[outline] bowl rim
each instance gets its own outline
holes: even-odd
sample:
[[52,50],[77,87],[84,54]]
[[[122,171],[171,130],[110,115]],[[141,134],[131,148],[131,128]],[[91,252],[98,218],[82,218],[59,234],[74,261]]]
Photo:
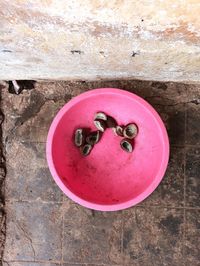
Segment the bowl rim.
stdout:
[[[46,145],[46,156],[48,165],[51,173],[56,183],[63,192],[70,198],[77,203],[87,208],[102,211],[115,211],[125,209],[133,206],[144,200],[146,198],[154,191],[162,180],[168,165],[169,157],[169,140],[168,136],[167,131],[162,120],[157,112],[149,103],[139,96],[131,92],[123,90],[116,88],[98,88],[80,94],[72,99],[61,108],[56,115],[53,120],[50,126],[47,138]],[[101,94],[116,94],[128,97],[139,103],[151,113],[158,124],[161,131],[162,138],[164,150],[163,155],[162,161],[158,172],[153,182],[140,194],[134,198],[128,201],[122,203],[112,204],[100,204],[91,202],[84,199],[75,194],[66,187],[59,176],[54,165],[52,153],[52,144],[56,128],[65,113],[73,106],[81,101],[94,95],[98,95]]]

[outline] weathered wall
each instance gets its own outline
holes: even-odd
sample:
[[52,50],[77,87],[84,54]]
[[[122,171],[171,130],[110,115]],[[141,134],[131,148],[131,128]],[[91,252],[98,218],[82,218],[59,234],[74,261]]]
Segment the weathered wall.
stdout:
[[0,79],[65,79],[130,78],[200,82],[200,0],[181,0],[155,1],[107,0],[102,1],[92,0],[13,0],[0,0]]

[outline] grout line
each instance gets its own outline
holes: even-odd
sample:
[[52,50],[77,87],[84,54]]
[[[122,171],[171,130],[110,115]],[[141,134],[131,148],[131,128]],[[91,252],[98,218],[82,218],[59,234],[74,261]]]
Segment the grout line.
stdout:
[[10,199],[6,199],[6,201],[4,202],[9,203],[37,203],[52,204],[63,204],[63,202],[61,201],[52,201],[36,200],[24,200]]
[[10,261],[6,260],[2,260],[3,262],[8,264],[9,266],[9,263],[13,263],[17,262],[24,263],[43,263],[41,264],[45,263],[43,264],[49,263],[56,264],[60,265],[62,263],[59,261],[50,260],[52,261],[47,260],[49,261],[43,260],[33,260],[35,261],[29,260],[8,260]]
[[120,242],[121,253],[120,251],[122,258],[122,263],[124,263],[124,247],[123,249],[124,243],[124,213],[122,210],[122,213],[121,224],[122,222],[121,227],[121,244]]
[[62,212],[62,225],[61,240],[61,263],[63,266],[64,260],[64,212]]
[[[61,241],[61,264],[59,265],[64,266],[64,262],[65,264],[64,259],[64,213],[62,210],[62,226]],[[62,193],[61,198],[61,204],[63,205],[65,203],[64,198],[64,193]]]
[[[178,209],[195,210],[200,210],[200,207],[184,206],[175,206],[165,205],[161,206],[157,205],[138,205],[140,204],[130,207],[132,208],[161,208],[174,209]],[[61,204],[61,205],[65,202],[59,201],[51,201],[35,200],[22,200],[12,199],[8,199],[4,202],[9,203],[36,203],[53,204]],[[73,204],[73,201],[72,202]]]
[[185,206],[181,207],[183,206],[178,207],[174,206],[169,206],[165,205],[167,206],[162,205],[164,206],[152,205],[138,205],[131,207],[134,208],[132,207],[139,208],[156,208],[160,209],[158,208],[174,209],[181,210],[181,209],[192,210],[200,210],[200,207],[191,207],[187,206],[183,207]]
[[[48,263],[54,264],[63,265],[61,261],[55,261],[37,260],[33,261],[27,260],[13,260],[5,261],[7,260],[2,260],[3,262],[8,264],[9,266],[9,263],[13,263],[17,262],[18,264],[18,262],[23,263],[40,263],[46,265],[47,263],[50,264]],[[121,266],[118,264],[113,264],[115,265],[111,264],[97,263],[79,262],[70,262],[64,261],[62,262],[70,266],[70,265],[74,264],[72,265],[78,265],[78,266],[82,265],[86,265],[87,266],[91,264],[95,266]]]
[[171,144],[169,145],[173,148],[199,148],[200,146],[200,144],[195,145],[193,144],[185,144],[181,145],[180,143],[180,145],[176,144]]
[[183,164],[184,170],[184,182],[183,201],[184,206],[183,213],[183,249],[184,265],[186,266],[185,257],[185,250],[186,234],[186,140],[187,120],[187,107],[185,103],[184,110],[185,108],[184,125],[184,146],[185,144],[184,153],[184,166]]
[[5,202],[6,196],[6,186],[7,170],[7,166],[6,157],[7,159],[6,149],[4,144],[3,131],[5,120],[5,116],[4,111],[2,107],[3,100],[2,99],[2,89],[0,89],[0,114],[2,117],[1,116],[0,131],[0,138],[1,152],[0,156],[1,162],[1,167],[3,171],[2,174],[2,181],[0,190],[1,194],[2,214],[2,224],[1,229],[2,237],[1,241],[2,249],[0,253],[1,262],[3,260],[4,256],[5,247],[7,230],[7,226],[6,221],[7,221],[7,217],[6,200]]
[[187,149],[187,147],[190,148],[199,148],[200,146],[200,144],[193,145],[191,144],[186,144],[184,145]]

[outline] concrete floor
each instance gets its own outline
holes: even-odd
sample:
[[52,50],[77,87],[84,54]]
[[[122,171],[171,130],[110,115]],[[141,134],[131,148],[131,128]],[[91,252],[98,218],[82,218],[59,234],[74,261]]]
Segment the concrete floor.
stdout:
[[[7,93],[6,87],[1,89],[1,109],[5,117],[3,125],[3,140],[7,171],[6,180],[5,196],[7,217],[6,222],[6,239],[3,260],[3,265],[18,266],[74,266],[89,265],[143,266],[180,265],[193,266],[200,265],[200,180],[200,86],[169,83],[164,83],[141,81],[101,81],[97,82],[48,82],[36,83],[36,89],[25,91],[18,96]],[[162,182],[153,194],[138,206],[122,211],[109,213],[92,211],[75,204],[64,195],[55,184],[48,170],[45,155],[45,142],[49,126],[56,113],[68,100],[84,91],[98,87],[116,87],[131,91],[145,98],[159,112],[167,127],[170,139],[171,149],[171,155],[168,169]]]

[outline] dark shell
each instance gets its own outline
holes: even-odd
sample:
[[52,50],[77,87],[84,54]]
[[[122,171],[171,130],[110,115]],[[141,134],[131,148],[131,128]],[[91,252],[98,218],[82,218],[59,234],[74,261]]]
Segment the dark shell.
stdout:
[[86,144],[80,148],[81,153],[84,157],[85,156],[89,155],[92,149],[92,145],[88,144]]
[[76,130],[74,136],[74,142],[77,147],[79,147],[83,145],[85,140],[83,129],[80,128]]
[[106,121],[107,119],[107,115],[106,114],[102,112],[99,112],[95,114],[94,120],[102,120]]
[[117,122],[116,121],[113,117],[108,116],[107,119],[107,127],[110,128],[115,128],[117,126]]
[[106,122],[102,120],[98,119],[96,119],[95,121],[94,119],[94,124],[97,129],[102,132],[104,132],[106,128]]
[[94,145],[99,142],[100,138],[100,131],[94,131],[96,132],[91,132],[86,138],[86,142],[91,145]]
[[132,139],[136,137],[138,133],[138,126],[137,128],[136,124],[131,123],[133,124],[129,124],[124,128],[123,132],[123,136],[126,138]]
[[122,141],[121,139],[120,145],[123,150],[130,153],[133,151],[133,147],[129,139],[123,139]]
[[123,137],[123,127],[118,125],[114,128],[113,127],[114,133],[118,136]]

